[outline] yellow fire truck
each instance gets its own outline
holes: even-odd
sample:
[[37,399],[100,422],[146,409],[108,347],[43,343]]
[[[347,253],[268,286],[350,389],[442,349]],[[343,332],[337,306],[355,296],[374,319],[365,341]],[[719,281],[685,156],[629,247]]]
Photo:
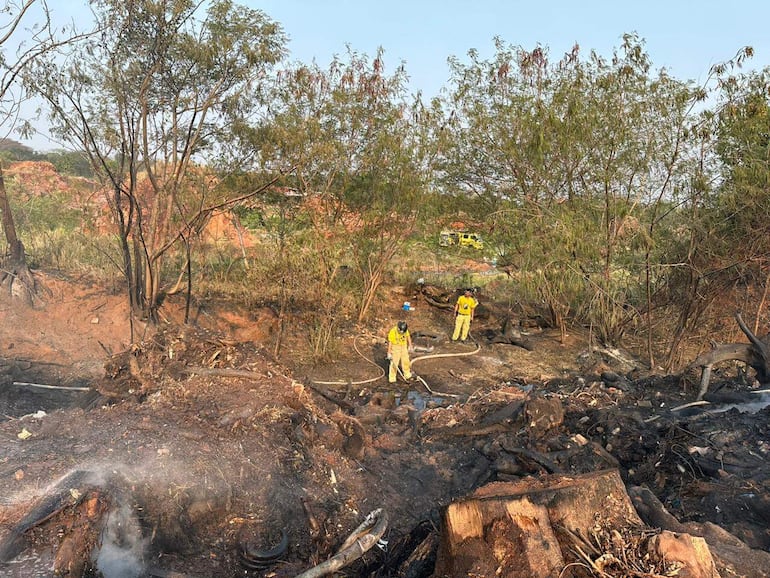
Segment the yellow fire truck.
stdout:
[[483,241],[480,235],[476,233],[461,231],[450,231],[446,230],[441,232],[439,242],[440,246],[452,246],[471,247],[477,249],[483,249]]

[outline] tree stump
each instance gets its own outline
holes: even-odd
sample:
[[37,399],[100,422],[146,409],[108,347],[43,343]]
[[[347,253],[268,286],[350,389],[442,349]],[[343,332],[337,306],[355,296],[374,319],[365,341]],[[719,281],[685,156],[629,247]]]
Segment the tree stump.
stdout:
[[[514,578],[583,576],[577,571],[573,572],[571,563],[578,562],[574,567],[591,567],[600,572],[614,564],[617,571],[627,564],[633,549],[638,550],[640,560],[652,551],[658,556],[661,570],[672,560],[662,548],[668,541],[657,538],[655,531],[647,530],[635,510],[617,470],[606,470],[578,476],[555,475],[509,483],[495,482],[479,489],[469,497],[450,504],[443,514],[441,539],[434,576],[445,578],[478,575]],[[683,573],[677,575],[693,578],[719,578],[708,550],[703,541],[677,540],[675,544]],[[616,547],[616,553],[600,551],[599,529],[605,529]],[[575,559],[578,551],[582,557]]]

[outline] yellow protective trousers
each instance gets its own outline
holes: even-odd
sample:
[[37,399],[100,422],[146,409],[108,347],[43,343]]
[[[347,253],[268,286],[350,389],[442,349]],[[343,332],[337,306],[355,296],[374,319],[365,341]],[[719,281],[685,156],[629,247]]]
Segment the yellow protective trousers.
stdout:
[[397,371],[400,364],[404,379],[412,379],[411,367],[408,349],[407,345],[394,345],[391,346],[391,359],[389,369],[389,374],[388,378],[390,383],[395,383],[397,379]]
[[463,341],[466,340],[469,332],[471,319],[470,315],[458,314],[456,317],[454,331],[452,336],[452,340],[455,341],[459,338]]

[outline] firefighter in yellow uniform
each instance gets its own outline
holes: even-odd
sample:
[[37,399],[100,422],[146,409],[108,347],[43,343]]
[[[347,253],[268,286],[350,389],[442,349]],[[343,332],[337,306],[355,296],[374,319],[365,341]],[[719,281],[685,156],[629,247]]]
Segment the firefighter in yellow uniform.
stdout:
[[409,353],[412,347],[412,342],[406,321],[400,321],[389,331],[387,339],[388,343],[387,356],[390,361],[388,379],[391,384],[396,382],[398,367],[400,365],[403,376],[406,381],[412,378]]
[[464,294],[459,297],[454,307],[455,323],[454,331],[452,337],[452,341],[455,342],[459,339],[465,343],[470,329],[470,325],[473,319],[475,307],[479,304],[473,296],[473,289],[465,289]]

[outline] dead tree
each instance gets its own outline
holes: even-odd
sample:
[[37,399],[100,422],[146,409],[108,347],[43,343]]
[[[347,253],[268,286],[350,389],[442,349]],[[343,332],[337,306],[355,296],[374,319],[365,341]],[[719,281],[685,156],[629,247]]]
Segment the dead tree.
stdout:
[[707,392],[712,370],[714,364],[726,361],[739,361],[743,362],[756,371],[756,379],[763,384],[770,382],[770,333],[761,338],[757,337],[748,327],[743,320],[740,312],[736,312],[735,317],[739,326],[748,339],[750,343],[733,343],[721,345],[697,357],[685,370],[701,367],[701,380],[697,400],[701,400]]

